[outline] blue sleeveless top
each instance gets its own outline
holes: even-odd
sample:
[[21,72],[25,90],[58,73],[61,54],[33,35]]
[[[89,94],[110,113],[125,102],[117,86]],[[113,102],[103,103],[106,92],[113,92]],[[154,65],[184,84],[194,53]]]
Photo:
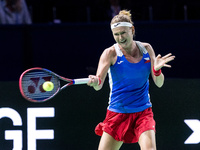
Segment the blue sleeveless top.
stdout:
[[110,93],[108,110],[119,113],[131,113],[140,112],[152,106],[151,101],[150,103],[149,88],[149,77],[151,69],[151,66],[150,57],[146,49],[140,42],[136,41],[136,43],[142,53],[143,53],[143,57],[140,62],[136,63],[130,63],[125,57],[119,47],[118,44],[114,44],[115,50],[117,54],[117,59],[116,63],[109,68],[108,72],[110,89]]

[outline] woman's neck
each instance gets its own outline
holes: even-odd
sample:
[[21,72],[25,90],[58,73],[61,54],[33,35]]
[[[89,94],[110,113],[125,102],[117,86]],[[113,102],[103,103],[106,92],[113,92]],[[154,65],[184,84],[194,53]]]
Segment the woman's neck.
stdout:
[[123,48],[120,44],[119,46],[122,51],[124,55],[129,55],[133,57],[137,58],[141,56],[141,53],[138,47],[137,46],[136,42],[134,40],[130,45],[129,47],[125,48]]

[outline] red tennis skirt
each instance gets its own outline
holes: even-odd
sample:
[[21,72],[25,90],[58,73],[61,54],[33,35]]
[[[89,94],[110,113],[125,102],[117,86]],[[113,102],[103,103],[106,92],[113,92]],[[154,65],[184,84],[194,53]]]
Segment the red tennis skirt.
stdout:
[[144,132],[148,130],[154,130],[155,132],[155,124],[156,124],[154,119],[153,116],[152,108],[148,108],[144,110],[145,111],[134,113],[117,113],[107,110],[107,112],[105,120],[97,125],[95,129],[95,133],[100,136],[102,136],[103,132],[103,131],[107,133],[112,136],[115,140],[119,141],[123,141],[125,143],[134,143],[138,142],[140,135]]

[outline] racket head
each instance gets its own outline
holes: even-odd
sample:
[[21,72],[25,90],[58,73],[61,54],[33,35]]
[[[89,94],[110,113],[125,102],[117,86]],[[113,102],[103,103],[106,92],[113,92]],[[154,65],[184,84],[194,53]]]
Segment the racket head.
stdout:
[[[57,75],[51,71],[50,70],[38,67],[34,67],[36,68],[31,68],[23,72],[20,77],[19,82],[19,88],[22,95],[25,99],[31,102],[36,102],[41,103],[39,102],[44,102],[54,97],[60,90],[60,81],[58,75]],[[54,85],[54,87],[52,91],[45,91],[42,87],[43,83],[47,81],[49,81],[53,83]]]

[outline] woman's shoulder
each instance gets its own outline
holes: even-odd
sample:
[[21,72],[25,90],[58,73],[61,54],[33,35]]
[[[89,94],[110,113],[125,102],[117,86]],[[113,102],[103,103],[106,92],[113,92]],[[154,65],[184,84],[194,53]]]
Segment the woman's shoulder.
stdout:
[[150,44],[146,42],[140,42],[145,48],[149,54],[150,56],[154,56],[155,54],[153,49],[151,45],[152,44]]
[[109,47],[104,50],[104,54],[105,52],[107,56],[115,56],[116,55],[116,51],[114,45],[113,45]]
[[140,42],[147,50],[152,48],[152,47],[149,43],[145,42]]
[[117,54],[116,53],[114,45],[112,46],[111,46],[105,49],[103,52],[101,57],[105,60],[105,59],[108,60],[109,60],[109,62],[113,65],[115,63]]

